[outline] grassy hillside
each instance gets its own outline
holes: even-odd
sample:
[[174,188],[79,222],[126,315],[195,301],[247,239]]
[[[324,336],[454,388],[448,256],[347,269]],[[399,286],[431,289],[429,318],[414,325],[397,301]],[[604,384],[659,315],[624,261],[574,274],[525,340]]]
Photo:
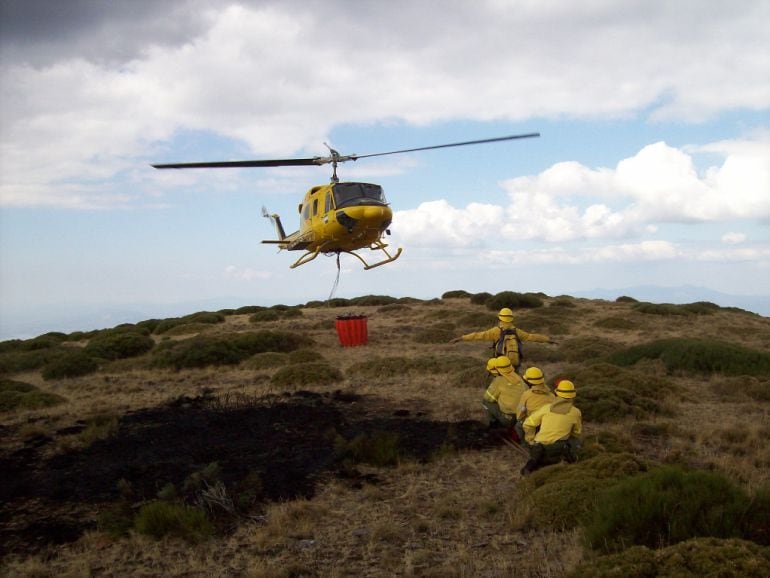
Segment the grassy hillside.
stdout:
[[[459,289],[429,301],[372,295],[297,306],[251,307],[155,320],[88,333],[52,334],[0,343],[0,570],[3,576],[364,576],[748,576],[770,574],[770,319],[704,302],[685,305],[640,303],[625,297],[613,302],[536,294],[470,294]],[[538,365],[550,383],[567,376],[575,382],[586,425],[580,462],[552,466],[521,479],[522,456],[488,432],[481,404],[489,346],[480,342],[448,343],[455,336],[492,327],[499,307],[514,307],[516,325],[527,331],[548,334],[557,344],[524,343],[525,366]],[[337,316],[367,315],[368,345],[342,348],[334,328]]]

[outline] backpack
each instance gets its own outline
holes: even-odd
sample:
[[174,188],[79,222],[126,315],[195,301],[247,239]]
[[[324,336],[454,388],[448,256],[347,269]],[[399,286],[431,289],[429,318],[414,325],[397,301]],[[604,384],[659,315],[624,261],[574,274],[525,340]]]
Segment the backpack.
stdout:
[[522,346],[516,328],[501,329],[499,338],[494,345],[495,351],[497,356],[507,355],[508,351],[508,347],[507,345],[510,337],[513,336],[515,340],[517,354],[520,362],[523,360],[523,355]]

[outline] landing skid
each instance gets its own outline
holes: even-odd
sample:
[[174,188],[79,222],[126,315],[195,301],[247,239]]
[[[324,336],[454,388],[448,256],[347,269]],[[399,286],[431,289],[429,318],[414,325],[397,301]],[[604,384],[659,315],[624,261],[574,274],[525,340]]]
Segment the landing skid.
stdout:
[[[388,245],[380,241],[376,241],[368,248],[372,250],[380,250],[385,254],[387,258],[370,265],[359,255],[353,251],[340,250],[336,251],[331,251],[331,253],[347,253],[357,258],[364,266],[365,271],[394,261],[399,257],[402,252],[401,248],[397,249],[396,253],[392,255],[385,249]],[[322,246],[313,251],[309,251],[304,254],[293,264],[289,267],[292,269],[309,262],[315,259],[320,253],[325,252]]]

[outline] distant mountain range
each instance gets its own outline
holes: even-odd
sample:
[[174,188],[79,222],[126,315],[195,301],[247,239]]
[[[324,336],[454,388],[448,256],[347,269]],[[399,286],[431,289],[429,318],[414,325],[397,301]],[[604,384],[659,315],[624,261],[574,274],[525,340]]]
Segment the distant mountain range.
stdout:
[[711,302],[723,307],[736,307],[765,316],[770,316],[770,295],[737,295],[727,294],[705,288],[692,286],[664,287],[649,285],[610,290],[598,288],[586,291],[572,293],[572,296],[596,299],[614,300],[621,296],[629,296],[641,301],[678,304],[706,301]]
[[[124,323],[135,323],[147,319],[177,317],[200,311],[215,311],[227,308],[236,308],[246,305],[273,305],[279,303],[262,303],[250,302],[241,297],[224,297],[213,299],[166,304],[148,304],[85,306],[49,306],[26,312],[7,312],[0,319],[0,340],[31,338],[48,332],[57,331],[66,333],[108,328]],[[731,295],[700,287],[688,286],[672,287],[639,286],[620,289],[596,289],[570,293],[575,297],[615,301],[619,296],[629,296],[641,301],[676,304],[708,301],[724,307],[736,307],[765,316],[770,316],[770,295]]]

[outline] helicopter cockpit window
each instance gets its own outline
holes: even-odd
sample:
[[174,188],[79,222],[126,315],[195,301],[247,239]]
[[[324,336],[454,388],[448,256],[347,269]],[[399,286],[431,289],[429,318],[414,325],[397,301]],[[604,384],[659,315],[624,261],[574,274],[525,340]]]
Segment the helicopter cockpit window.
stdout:
[[313,216],[316,216],[318,213],[318,199],[316,198],[313,203]]
[[310,215],[310,205],[308,204],[304,206],[303,215],[303,217],[305,220],[309,219]]
[[381,186],[375,184],[363,183],[338,183],[333,186],[335,203],[337,210],[346,206],[380,204],[385,205],[387,203]]

